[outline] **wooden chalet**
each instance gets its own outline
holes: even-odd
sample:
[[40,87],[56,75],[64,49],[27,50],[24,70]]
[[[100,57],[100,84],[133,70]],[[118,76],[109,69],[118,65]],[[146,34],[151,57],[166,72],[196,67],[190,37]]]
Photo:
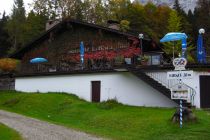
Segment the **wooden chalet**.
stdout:
[[[69,72],[81,70],[85,71],[108,70],[121,67],[125,64],[140,64],[139,57],[141,53],[140,46],[140,41],[137,35],[130,33],[125,33],[118,30],[84,22],[75,20],[66,20],[62,21],[47,31],[42,35],[25,46],[21,49],[14,53],[11,57],[16,58],[21,60],[21,67],[20,74],[58,72]],[[157,51],[152,53],[146,53],[151,51],[158,50],[157,45],[149,39],[142,39],[142,45],[144,49],[144,53],[148,54],[150,58],[149,64],[159,65],[160,63],[161,55]],[[49,61],[47,63],[33,64],[30,63],[30,60],[37,57],[42,57],[47,59]],[[84,57],[84,62],[83,67],[80,60],[80,43],[83,41],[85,50]]]

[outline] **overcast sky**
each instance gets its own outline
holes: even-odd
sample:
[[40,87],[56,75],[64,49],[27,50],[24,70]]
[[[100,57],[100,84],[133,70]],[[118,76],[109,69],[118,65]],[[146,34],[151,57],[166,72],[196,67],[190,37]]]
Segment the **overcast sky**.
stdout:
[[[4,9],[6,11],[7,15],[10,14],[13,6],[14,0],[0,0],[0,13],[3,13]],[[24,2],[25,8],[28,9],[29,8],[28,3],[30,3],[34,0],[23,0]]]

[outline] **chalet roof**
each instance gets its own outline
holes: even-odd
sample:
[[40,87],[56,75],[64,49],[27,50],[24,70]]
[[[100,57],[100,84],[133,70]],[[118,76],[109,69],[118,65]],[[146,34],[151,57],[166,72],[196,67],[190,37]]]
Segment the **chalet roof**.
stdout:
[[[77,20],[69,19],[68,20],[64,20],[59,23],[50,29],[46,31],[41,35],[37,38],[33,40],[11,55],[10,56],[11,58],[15,58],[19,59],[23,57],[24,53],[25,53],[30,50],[34,47],[35,47],[36,44],[44,40],[49,37],[50,33],[53,31],[57,30],[61,30],[67,23],[71,23],[85,26],[92,28],[99,29],[110,32],[114,34],[122,35],[125,36],[130,37],[134,37],[138,39],[138,36],[134,34],[130,33],[122,32],[118,30],[113,29],[99,25],[94,24],[81,21]],[[149,39],[144,39],[144,41],[147,40]]]

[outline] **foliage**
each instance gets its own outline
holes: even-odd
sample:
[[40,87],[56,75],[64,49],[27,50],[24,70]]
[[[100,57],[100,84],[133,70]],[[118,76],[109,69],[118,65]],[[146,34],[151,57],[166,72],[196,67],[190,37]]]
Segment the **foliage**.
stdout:
[[117,98],[112,98],[114,99],[109,99],[106,101],[104,101],[98,104],[98,106],[100,109],[104,109],[109,110],[119,106],[119,105],[123,105],[117,101]]
[[22,140],[21,136],[15,131],[10,128],[9,128],[6,126],[0,123],[0,139],[3,140]]
[[170,16],[168,20],[168,27],[167,25],[168,32],[182,32],[181,26],[182,28],[181,24],[182,25],[180,16],[179,16],[177,12],[173,10],[173,11],[170,12]]
[[[194,48],[191,50],[197,50],[192,46],[196,46],[197,36],[199,28],[203,28],[207,31],[204,35],[204,45],[207,49],[207,56],[210,51],[210,39],[208,38],[210,29],[210,17],[209,19],[210,0],[198,0],[196,8],[194,12],[190,11],[186,14],[180,5],[178,0],[174,1],[173,10],[165,5],[157,6],[150,2],[143,6],[138,0],[131,1],[129,0],[34,0],[32,4],[32,10],[26,16],[23,0],[14,0],[14,4],[11,15],[7,17],[4,13],[0,25],[0,56],[6,56],[8,52],[11,53],[18,49],[38,36],[45,31],[45,23],[49,20],[71,18],[86,21],[90,23],[99,24],[105,26],[108,19],[115,20],[121,22],[121,31],[130,31],[137,34],[144,33],[145,38],[152,38],[157,43],[167,32],[174,31],[181,31],[187,33],[189,44]],[[166,46],[172,46],[173,44],[167,43]],[[195,54],[194,52],[190,52],[190,54]],[[173,19],[172,17],[178,17]],[[176,14],[178,15],[171,15]]]
[[[183,21],[183,10],[180,8],[178,3],[176,3],[178,1],[175,1],[175,7],[176,11],[171,11],[170,16],[168,20],[168,28],[167,26],[168,32],[183,32],[183,29],[186,29],[183,26],[183,24],[187,24],[187,23]],[[178,57],[181,53],[182,47],[181,41],[176,41],[172,42],[168,42],[164,43],[164,47],[163,49],[166,54],[171,58],[172,58],[174,51],[174,57]],[[192,53],[195,47],[194,46],[191,42],[191,38],[189,39],[188,37],[187,56],[187,60],[190,62],[194,62],[194,55]]]
[[[90,103],[79,99],[74,96],[66,94],[54,93],[38,94],[32,93],[30,94],[11,91],[5,92],[0,92],[0,108],[32,117],[44,120],[79,130],[94,134],[99,136],[106,137],[111,139],[132,140],[182,140],[180,139],[187,140],[187,139],[194,140],[200,139],[204,140],[208,140],[210,136],[209,130],[210,128],[210,112],[201,110],[194,110],[199,122],[194,123],[184,123],[182,129],[179,128],[179,124],[175,124],[171,123],[171,118],[176,110],[175,108],[155,108],[135,107],[117,104],[115,101],[111,101],[107,104],[112,104],[114,107],[107,109],[101,108],[99,107],[101,103]],[[5,102],[11,101],[11,99],[19,99],[18,105],[10,106],[4,105]]]
[[139,33],[144,33],[145,37],[147,35],[157,42],[159,42],[159,39],[164,35],[167,30],[167,24],[169,16],[169,14],[171,10],[168,6],[160,6],[156,7],[154,4],[150,3],[149,3],[144,6],[140,4],[141,3],[135,1],[127,8],[129,8],[128,13],[128,21],[130,21],[130,27]]
[[42,33],[45,31],[45,26],[47,21],[47,17],[44,15],[35,13],[33,10],[29,12],[26,20],[25,26],[25,30],[26,32],[24,36],[25,42],[29,42],[40,35]]
[[8,38],[9,38],[9,35],[5,28],[6,28],[6,26],[8,19],[8,15],[7,17],[5,12],[4,12],[1,19],[0,20],[0,57],[4,57],[7,56],[7,53],[10,48],[11,44]]
[[4,71],[5,72],[11,72],[16,70],[18,66],[19,62],[19,61],[14,59],[8,58],[4,58],[0,59],[0,70]]
[[25,10],[23,0],[14,0],[14,3],[12,11],[12,15],[11,15],[6,27],[10,36],[10,39],[12,43],[12,47],[16,49],[20,47],[25,43],[24,36],[25,31],[24,27],[26,18],[25,14]]
[[[181,27],[182,23],[181,25],[181,19],[178,15],[176,11],[171,11],[170,16],[168,20],[168,28],[167,26],[168,32],[180,32],[182,31]],[[174,56],[176,57],[180,56],[178,55],[181,54],[181,41],[175,41],[177,42],[173,41],[175,42],[167,42],[162,44],[164,44],[164,48],[163,49],[166,54],[172,58],[174,52]]]
[[120,30],[124,32],[128,31],[130,28],[129,26],[130,22],[126,20],[122,20],[120,23]]

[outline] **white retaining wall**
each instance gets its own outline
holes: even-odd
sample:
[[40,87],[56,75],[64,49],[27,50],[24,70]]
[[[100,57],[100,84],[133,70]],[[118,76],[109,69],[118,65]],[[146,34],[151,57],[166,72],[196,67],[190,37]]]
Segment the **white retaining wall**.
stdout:
[[101,81],[101,102],[108,99],[117,98],[118,101],[124,104],[132,105],[137,106],[160,107],[174,107],[178,105],[169,99],[153,88],[138,78],[134,75],[128,72],[119,72],[117,73],[111,73],[89,74],[67,75],[46,76],[28,77],[20,77],[16,78],[15,83],[15,88],[17,91],[32,92],[62,92],[72,93],[88,101],[91,101],[91,81]]

